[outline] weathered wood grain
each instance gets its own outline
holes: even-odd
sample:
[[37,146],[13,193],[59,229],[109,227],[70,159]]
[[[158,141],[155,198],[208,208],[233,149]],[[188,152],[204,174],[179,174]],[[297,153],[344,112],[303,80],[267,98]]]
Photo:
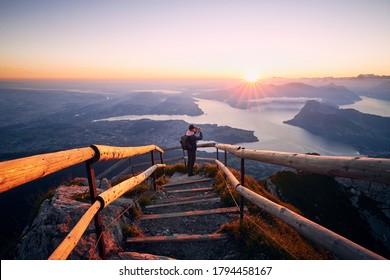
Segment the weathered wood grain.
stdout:
[[247,149],[237,146],[226,144],[216,144],[216,148],[226,151],[236,156],[241,158],[254,160],[288,167],[308,172],[338,177],[343,177],[360,179],[390,184],[390,159],[384,158],[351,157],[349,156],[321,156],[283,152],[262,150],[255,150]]
[[163,153],[162,149],[155,145],[142,146],[138,147],[116,147],[97,145],[93,145],[93,146],[86,148],[75,149],[39,155],[18,159],[2,162],[0,162],[0,193],[7,191],[23,184],[45,176],[73,165],[98,157],[98,160],[103,161],[117,159],[121,159],[133,156],[144,154],[155,150],[159,152]]
[[39,155],[18,159],[0,162],[0,193],[6,191],[33,180],[43,177],[60,170],[79,163],[84,162],[94,157],[95,153],[92,148],[81,148],[79,149],[75,149]]
[[141,183],[149,177],[156,169],[161,167],[165,167],[165,164],[156,164],[140,174],[122,182],[99,195],[97,199],[102,202],[103,208],[105,207],[130,190]]
[[103,161],[121,159],[138,155],[144,154],[148,152],[156,150],[157,151],[163,153],[164,151],[157,146],[156,145],[152,145],[133,147],[118,147],[112,146],[96,145],[92,145],[92,148],[93,147],[99,151],[99,161]]
[[[207,143],[202,143],[197,145],[198,148],[215,147],[216,142],[211,142]],[[165,151],[180,150],[182,150],[182,147],[180,146],[173,146],[175,147],[170,147],[162,149]]]

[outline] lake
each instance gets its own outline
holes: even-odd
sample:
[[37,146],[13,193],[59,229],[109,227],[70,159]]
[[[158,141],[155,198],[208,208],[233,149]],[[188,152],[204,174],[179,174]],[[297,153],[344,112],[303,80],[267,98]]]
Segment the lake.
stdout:
[[[299,153],[317,152],[322,155],[359,155],[358,151],[351,146],[341,143],[328,140],[295,126],[284,124],[283,121],[291,119],[300,111],[306,101],[305,99],[265,99],[261,101],[259,106],[248,110],[234,108],[227,104],[219,101],[202,99],[196,98],[196,102],[204,114],[200,116],[176,115],[132,115],[112,117],[95,121],[109,121],[132,120],[148,119],[155,120],[181,120],[201,126],[203,124],[216,124],[220,126],[228,126],[253,131],[255,135],[260,141],[252,143],[240,143],[236,144],[252,149],[272,150]],[[366,113],[375,113],[385,116],[390,116],[390,102],[363,97],[361,101],[341,108],[354,108]]]
[[342,108],[350,108],[355,109],[363,113],[372,114],[388,117],[390,117],[390,101],[381,100],[367,97],[361,96],[362,100],[353,104],[346,105],[339,107]]

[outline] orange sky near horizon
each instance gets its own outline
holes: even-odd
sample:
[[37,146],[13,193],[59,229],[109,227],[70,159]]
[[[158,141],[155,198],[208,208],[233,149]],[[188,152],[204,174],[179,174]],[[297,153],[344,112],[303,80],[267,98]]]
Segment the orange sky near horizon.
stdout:
[[172,79],[195,78],[220,78],[237,79],[244,78],[248,72],[257,73],[260,79],[281,76],[289,78],[332,76],[337,77],[356,76],[363,73],[371,73],[379,75],[390,75],[390,16],[390,1],[381,0],[365,1],[332,0],[328,1],[308,1],[304,0],[290,1],[279,0],[273,1],[190,0],[144,1],[116,1],[84,0],[71,3],[67,1],[21,0],[17,1],[0,1],[0,79]]

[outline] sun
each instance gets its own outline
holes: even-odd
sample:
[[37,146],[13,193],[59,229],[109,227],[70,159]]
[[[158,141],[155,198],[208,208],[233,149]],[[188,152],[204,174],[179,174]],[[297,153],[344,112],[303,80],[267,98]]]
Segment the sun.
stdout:
[[256,82],[259,78],[259,74],[257,72],[253,71],[247,71],[249,72],[245,73],[244,77],[245,81],[252,83]]

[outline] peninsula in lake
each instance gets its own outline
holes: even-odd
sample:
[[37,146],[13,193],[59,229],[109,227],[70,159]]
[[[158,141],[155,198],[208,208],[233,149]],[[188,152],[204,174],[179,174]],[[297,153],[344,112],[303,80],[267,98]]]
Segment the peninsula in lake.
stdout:
[[387,157],[390,155],[390,117],[385,117],[369,114],[362,113],[353,109],[339,109],[338,107],[318,102],[314,100],[309,100],[297,115],[292,119],[283,123],[301,127],[313,133],[329,139],[349,144],[357,148],[363,155]]

